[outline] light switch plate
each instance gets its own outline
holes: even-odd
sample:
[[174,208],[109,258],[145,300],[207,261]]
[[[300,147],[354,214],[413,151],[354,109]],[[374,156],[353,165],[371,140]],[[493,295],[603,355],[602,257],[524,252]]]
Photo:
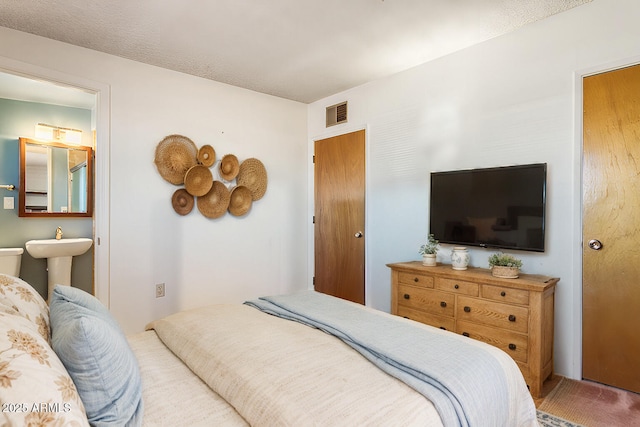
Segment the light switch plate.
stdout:
[[4,203],[4,209],[14,209],[14,197],[4,197],[3,201]]

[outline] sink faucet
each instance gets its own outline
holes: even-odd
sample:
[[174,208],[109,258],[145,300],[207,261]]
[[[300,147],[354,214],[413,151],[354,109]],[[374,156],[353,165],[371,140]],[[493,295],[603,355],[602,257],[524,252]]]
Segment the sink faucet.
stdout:
[[62,229],[59,225],[56,230],[56,234],[55,236],[56,240],[60,240],[61,239],[63,234]]

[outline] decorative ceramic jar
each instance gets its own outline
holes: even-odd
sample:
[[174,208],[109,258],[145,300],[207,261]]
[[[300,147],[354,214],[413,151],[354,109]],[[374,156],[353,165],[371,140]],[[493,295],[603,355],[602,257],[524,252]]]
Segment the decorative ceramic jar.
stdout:
[[469,254],[466,247],[454,247],[452,251],[451,256],[452,268],[455,270],[466,270],[468,266],[470,258]]
[[436,266],[436,254],[423,254],[423,259],[422,264],[425,266]]

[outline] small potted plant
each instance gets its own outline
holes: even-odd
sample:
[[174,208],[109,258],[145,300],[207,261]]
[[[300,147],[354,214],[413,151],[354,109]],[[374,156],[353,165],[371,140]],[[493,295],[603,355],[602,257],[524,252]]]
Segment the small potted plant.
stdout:
[[428,234],[426,243],[420,246],[419,252],[423,257],[423,265],[428,266],[436,266],[436,257],[439,247],[439,241],[435,239],[434,234]]
[[512,255],[503,253],[495,253],[490,256],[488,262],[493,276],[503,278],[518,278],[520,269],[522,266],[522,261]]

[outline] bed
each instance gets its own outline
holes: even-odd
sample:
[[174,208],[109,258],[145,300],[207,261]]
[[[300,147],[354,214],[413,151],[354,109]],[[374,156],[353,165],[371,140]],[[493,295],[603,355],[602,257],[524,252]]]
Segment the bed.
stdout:
[[535,406],[518,368],[507,354],[483,343],[313,291],[259,298],[242,304],[217,304],[181,312],[150,323],[145,331],[125,337],[108,311],[94,297],[76,288],[56,286],[49,307],[27,283],[15,277],[0,275],[0,399],[2,403],[1,425],[120,426],[364,426],[537,426]]

